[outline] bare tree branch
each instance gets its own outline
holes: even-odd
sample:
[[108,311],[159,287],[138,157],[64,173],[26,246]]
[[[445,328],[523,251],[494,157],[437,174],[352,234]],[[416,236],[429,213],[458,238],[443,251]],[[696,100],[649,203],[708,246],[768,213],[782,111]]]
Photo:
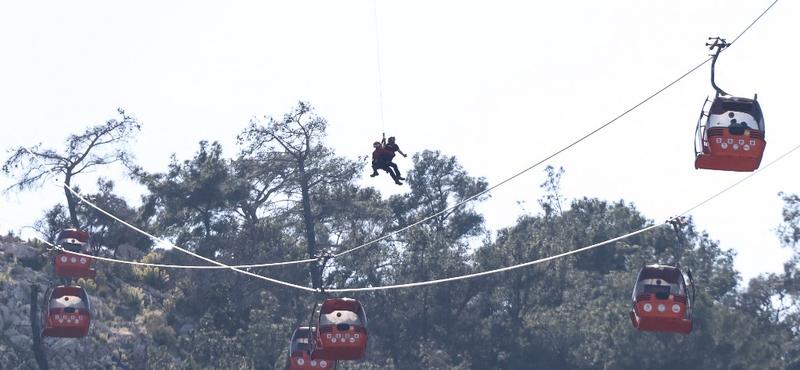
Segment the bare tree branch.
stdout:
[[[89,127],[80,135],[70,135],[66,142],[66,150],[62,152],[52,149],[40,149],[40,144],[30,147],[21,146],[11,150],[11,154],[2,167],[2,171],[6,174],[16,178],[16,182],[3,191],[8,192],[14,189],[22,190],[40,187],[48,174],[59,174],[64,176],[63,183],[69,186],[74,176],[82,173],[89,168],[121,162],[130,168],[131,159],[125,150],[120,147],[125,145],[141,127],[135,118],[125,114],[123,109],[117,109],[122,119],[111,119],[100,125]],[[71,220],[75,227],[79,227],[77,220],[76,208],[77,202],[69,191],[65,189],[65,193]],[[105,151],[107,147],[113,150],[109,152]]]

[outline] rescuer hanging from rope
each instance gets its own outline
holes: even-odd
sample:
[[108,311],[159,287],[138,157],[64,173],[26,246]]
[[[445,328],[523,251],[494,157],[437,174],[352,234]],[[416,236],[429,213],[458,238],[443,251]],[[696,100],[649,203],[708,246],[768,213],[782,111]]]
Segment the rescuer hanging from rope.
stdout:
[[392,159],[394,156],[394,152],[384,147],[381,142],[375,141],[373,145],[374,150],[372,154],[372,165],[373,173],[369,176],[373,177],[378,176],[377,170],[381,169],[387,172],[392,178],[396,184],[400,185],[404,184],[400,180],[405,178],[400,177],[396,164],[392,163]]

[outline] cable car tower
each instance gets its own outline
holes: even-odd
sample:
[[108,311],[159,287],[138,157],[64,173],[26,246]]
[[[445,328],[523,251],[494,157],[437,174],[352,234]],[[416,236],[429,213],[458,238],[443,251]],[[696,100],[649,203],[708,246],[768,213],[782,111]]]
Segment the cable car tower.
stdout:
[[728,171],[750,172],[756,170],[760,164],[766,144],[765,137],[764,119],[756,94],[752,99],[733,96],[727,93],[716,84],[715,77],[715,66],[720,53],[730,45],[725,39],[715,37],[711,43],[706,43],[710,50],[717,49],[712,56],[711,77],[711,83],[716,92],[715,97],[708,110],[705,109],[709,99],[704,102],[696,129],[695,152],[695,168]]

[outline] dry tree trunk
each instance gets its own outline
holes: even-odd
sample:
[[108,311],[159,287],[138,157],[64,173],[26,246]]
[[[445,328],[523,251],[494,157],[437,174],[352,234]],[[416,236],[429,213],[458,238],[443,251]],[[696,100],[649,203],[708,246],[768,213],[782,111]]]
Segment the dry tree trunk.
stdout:
[[44,345],[43,344],[41,334],[41,325],[38,306],[38,293],[39,287],[35,283],[31,287],[30,321],[32,330],[33,345],[32,349],[36,360],[40,370],[47,370],[49,369]]

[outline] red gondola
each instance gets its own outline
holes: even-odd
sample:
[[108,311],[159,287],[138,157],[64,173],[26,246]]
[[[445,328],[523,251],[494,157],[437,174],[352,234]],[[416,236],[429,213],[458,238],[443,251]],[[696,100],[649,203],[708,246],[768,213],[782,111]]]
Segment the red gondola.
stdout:
[[68,337],[75,338],[87,336],[91,322],[91,307],[88,294],[81,286],[58,286],[50,289],[45,293],[46,305],[43,310],[42,317],[42,335],[49,337]]
[[[633,305],[629,315],[634,327],[642,331],[671,332],[689,334],[692,329],[692,305],[693,297],[689,297],[685,280],[682,271],[675,267],[663,265],[649,265],[642,268],[639,273],[632,294]],[[689,284],[694,288],[689,274]]]
[[[703,112],[697,127],[697,132],[695,167],[699,169],[704,169],[747,172],[756,170],[760,165],[766,144],[763,115],[757,100],[730,96],[719,96],[714,99],[708,112]],[[706,124],[701,123],[703,116],[707,116]]]
[[325,300],[320,308],[316,346],[313,353],[315,357],[337,360],[357,360],[362,359],[366,351],[368,337],[367,328],[367,320],[365,310],[359,301],[348,298],[332,298]]
[[298,327],[294,332],[291,339],[289,349],[289,355],[287,359],[287,369],[291,370],[326,369],[333,368],[334,361],[327,359],[320,358],[316,353],[312,355],[312,340],[315,334],[315,328],[303,327]]
[[[61,252],[56,255],[54,259],[54,270],[57,275],[62,277],[77,278],[94,278],[97,272],[91,268],[93,259],[85,256],[80,256],[66,252]],[[59,234],[57,244],[66,250],[86,254],[90,253],[89,246],[90,235],[86,232],[78,229],[65,229]]]
[[713,57],[711,73],[711,82],[717,93],[707,112],[705,108],[709,100],[704,103],[696,130],[695,157],[695,168],[702,169],[748,172],[756,170],[760,165],[766,144],[764,120],[762,111],[756,96],[753,99],[731,96],[718,87],[714,80],[714,69],[717,58],[722,50],[729,45],[723,39],[716,38],[714,44],[707,44],[711,49],[718,48]]

